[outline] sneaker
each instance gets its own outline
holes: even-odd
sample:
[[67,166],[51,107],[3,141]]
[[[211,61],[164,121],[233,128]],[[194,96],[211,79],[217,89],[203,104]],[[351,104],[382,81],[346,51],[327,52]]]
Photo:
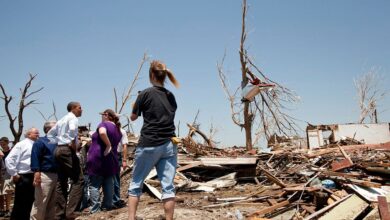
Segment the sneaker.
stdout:
[[117,209],[125,207],[127,205],[125,201],[124,200],[120,200],[113,205],[113,209]]

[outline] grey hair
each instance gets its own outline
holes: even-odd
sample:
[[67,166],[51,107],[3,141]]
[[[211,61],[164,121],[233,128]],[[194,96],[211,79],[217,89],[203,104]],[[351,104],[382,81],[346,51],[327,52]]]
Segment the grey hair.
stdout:
[[30,127],[32,128],[29,128],[26,132],[24,136],[27,138],[29,137],[27,136],[35,130],[39,131],[38,130],[38,129],[34,127]]
[[45,134],[56,124],[56,121],[48,121],[44,123],[43,130]]

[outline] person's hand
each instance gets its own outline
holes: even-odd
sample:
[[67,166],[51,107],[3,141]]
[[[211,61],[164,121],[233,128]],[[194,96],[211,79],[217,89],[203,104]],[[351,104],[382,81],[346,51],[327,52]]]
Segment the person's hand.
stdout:
[[12,181],[15,185],[20,179],[20,176],[18,175],[14,175],[16,176],[12,176]]
[[41,173],[39,172],[35,172],[34,175],[33,185],[36,187],[39,187],[41,184]]
[[111,146],[107,146],[105,149],[104,154],[104,156],[106,156],[111,152],[112,148]]
[[125,160],[124,162],[123,160],[122,165],[123,170],[126,170],[127,166],[127,162]]

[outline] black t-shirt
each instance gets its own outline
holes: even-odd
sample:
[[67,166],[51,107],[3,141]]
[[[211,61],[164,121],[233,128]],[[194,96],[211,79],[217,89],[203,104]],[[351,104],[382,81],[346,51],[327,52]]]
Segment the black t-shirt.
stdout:
[[153,86],[142,91],[138,96],[134,105],[132,113],[133,113],[139,116],[142,114],[144,122],[141,130],[141,134],[138,146],[143,147],[151,147],[161,145],[165,143],[175,136],[175,127],[174,122],[175,112],[177,108],[177,104],[174,95],[169,91],[163,87]]

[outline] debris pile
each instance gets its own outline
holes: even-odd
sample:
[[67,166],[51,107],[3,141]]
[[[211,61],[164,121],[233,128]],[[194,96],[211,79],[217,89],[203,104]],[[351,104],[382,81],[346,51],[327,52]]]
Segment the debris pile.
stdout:
[[[390,187],[386,186],[390,183],[389,173],[390,159],[390,142],[384,144],[356,145],[349,145],[333,147],[325,147],[314,150],[303,150],[299,147],[294,151],[272,151],[268,153],[247,152],[244,148],[236,147],[225,149],[218,149],[197,143],[190,142],[185,139],[179,149],[179,167],[175,181],[178,187],[179,195],[184,192],[189,193],[202,191],[210,194],[207,200],[190,206],[204,210],[217,209],[224,207],[234,207],[244,217],[248,219],[378,219],[387,219],[386,214],[388,210],[387,202],[390,198]],[[145,182],[149,189],[157,198],[161,198],[158,193],[158,181],[152,179],[155,175],[151,174]],[[250,184],[250,190],[233,197],[234,191],[241,186],[248,188]],[[218,191],[231,191],[232,195],[225,197],[216,197]],[[345,211],[349,207],[354,208],[347,211]],[[185,202],[178,205],[187,205]]]
[[[274,146],[279,146],[269,153],[260,152],[256,150],[247,151],[244,147],[235,147],[220,149],[211,146],[212,140],[207,141],[205,135],[203,143],[196,142],[191,136],[195,133],[199,134],[198,129],[189,127],[193,131],[178,144],[178,166],[175,181],[177,189],[177,211],[175,215],[177,219],[333,219],[390,219],[388,202],[390,201],[390,142],[379,144],[366,144],[349,139],[333,142],[315,149],[305,148],[290,138],[280,139],[275,138]],[[145,191],[148,199],[141,201],[141,206],[157,210],[161,202],[160,184],[154,169],[145,180]],[[126,186],[131,176],[131,165],[121,176],[126,179],[122,181]],[[141,211],[140,215],[146,219],[154,219],[155,213]],[[134,159],[134,154],[129,151],[129,160]],[[136,138],[132,139],[131,147],[136,145]],[[126,195],[126,189],[121,193]]]

